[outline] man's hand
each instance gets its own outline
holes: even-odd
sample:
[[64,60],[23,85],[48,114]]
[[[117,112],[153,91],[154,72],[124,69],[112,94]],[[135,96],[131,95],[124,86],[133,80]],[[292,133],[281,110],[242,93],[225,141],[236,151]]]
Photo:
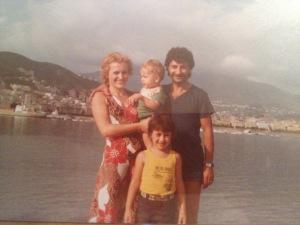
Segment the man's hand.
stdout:
[[177,223],[180,224],[186,224],[187,220],[187,218],[185,210],[181,210],[181,208],[178,213],[178,219]]
[[214,179],[214,171],[212,167],[205,167],[204,165],[203,178],[203,188],[206,188],[213,183]]

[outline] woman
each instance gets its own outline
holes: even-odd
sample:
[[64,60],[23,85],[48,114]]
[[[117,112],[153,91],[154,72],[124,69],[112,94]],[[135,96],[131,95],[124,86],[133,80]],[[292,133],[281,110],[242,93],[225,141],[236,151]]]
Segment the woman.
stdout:
[[132,71],[132,63],[130,59],[120,53],[115,52],[108,55],[103,61],[101,65],[101,71],[103,82],[108,88],[109,93],[99,91],[94,93],[92,100],[92,112],[98,128],[103,136],[106,138],[106,143],[104,148],[103,159],[97,177],[95,194],[90,211],[90,217],[89,222],[93,223],[116,223],[122,221],[124,205],[126,200],[126,195],[129,183],[131,167],[136,154],[144,148],[140,133],[147,130],[147,121],[143,122],[138,122],[138,115],[136,109],[131,105],[127,104],[127,99],[132,93],[124,88]]

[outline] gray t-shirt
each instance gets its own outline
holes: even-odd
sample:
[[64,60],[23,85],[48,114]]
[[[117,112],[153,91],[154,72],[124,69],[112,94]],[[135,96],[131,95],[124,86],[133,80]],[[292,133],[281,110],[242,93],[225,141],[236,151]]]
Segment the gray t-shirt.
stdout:
[[[196,86],[192,85],[189,90],[180,96],[175,99],[168,98],[168,110],[171,114],[171,115],[176,127],[176,133],[172,139],[172,147],[181,154],[183,165],[183,174],[184,178],[188,178],[190,174],[201,172],[202,174],[204,155],[201,143],[200,132],[200,118],[210,115],[214,113],[214,109],[210,101],[206,92]],[[169,94],[171,90],[171,85],[163,86],[165,92]]]

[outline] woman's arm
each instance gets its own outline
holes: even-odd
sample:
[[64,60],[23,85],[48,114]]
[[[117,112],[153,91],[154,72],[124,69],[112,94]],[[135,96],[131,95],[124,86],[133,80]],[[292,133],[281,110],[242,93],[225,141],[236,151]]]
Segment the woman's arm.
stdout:
[[105,96],[100,92],[96,92],[93,97],[92,100],[92,112],[97,126],[103,136],[119,136],[129,134],[135,132],[146,132],[147,130],[148,121],[146,121],[128,124],[111,124],[107,107],[105,99]]
[[143,151],[139,153],[136,159],[135,165],[133,173],[133,177],[132,177],[128,191],[126,203],[126,205],[124,217],[124,223],[134,223],[135,221],[134,205],[133,204],[140,187],[141,180],[144,164],[144,151]]
[[176,171],[175,169],[176,177],[176,190],[178,201],[178,224],[186,224],[187,219],[186,212],[186,204],[185,193],[184,184],[182,176],[182,163],[180,155],[177,152],[176,157]]

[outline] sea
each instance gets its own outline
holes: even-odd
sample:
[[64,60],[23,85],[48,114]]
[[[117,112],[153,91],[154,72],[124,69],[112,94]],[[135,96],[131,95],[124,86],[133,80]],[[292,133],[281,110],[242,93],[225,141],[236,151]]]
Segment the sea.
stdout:
[[[93,196],[96,176],[101,160],[104,141],[93,121],[88,122],[39,118],[14,117],[0,116],[0,221],[76,222],[80,223],[87,222],[90,204]],[[300,224],[300,134],[247,133],[217,132],[215,136],[215,181],[213,185],[202,191],[198,220],[198,224],[234,224],[247,225],[270,224],[287,225]]]

